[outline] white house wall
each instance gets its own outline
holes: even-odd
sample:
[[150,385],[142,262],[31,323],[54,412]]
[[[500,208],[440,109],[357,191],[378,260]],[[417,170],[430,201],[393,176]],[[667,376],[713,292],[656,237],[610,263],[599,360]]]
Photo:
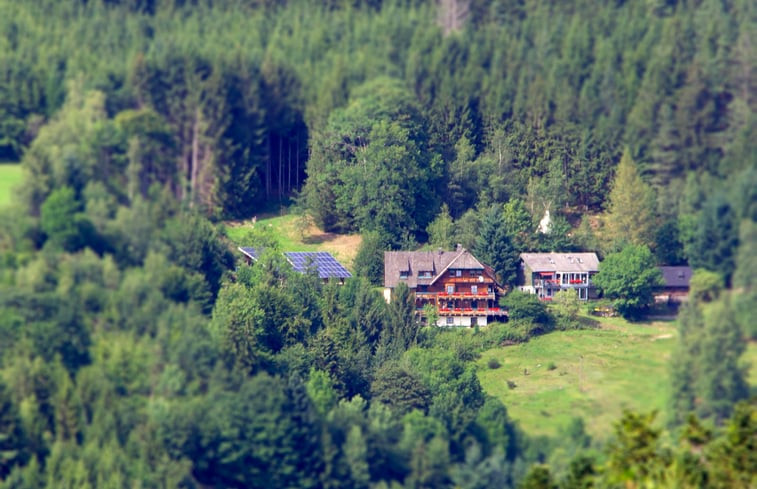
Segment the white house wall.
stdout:
[[[453,320],[452,324],[448,323],[448,317],[442,317],[437,320],[437,326],[456,327],[471,327],[471,317],[459,316],[449,316]],[[483,316],[478,316],[476,325],[481,326],[487,326],[487,317]]]

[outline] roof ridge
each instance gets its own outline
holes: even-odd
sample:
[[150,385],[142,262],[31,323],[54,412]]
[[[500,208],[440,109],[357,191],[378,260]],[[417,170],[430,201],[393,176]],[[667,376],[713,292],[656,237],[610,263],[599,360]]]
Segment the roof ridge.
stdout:
[[483,269],[484,265],[478,260],[465,248],[462,246],[457,255],[437,274],[431,282],[430,285],[434,284],[438,280],[463,254],[468,253],[475,262]]

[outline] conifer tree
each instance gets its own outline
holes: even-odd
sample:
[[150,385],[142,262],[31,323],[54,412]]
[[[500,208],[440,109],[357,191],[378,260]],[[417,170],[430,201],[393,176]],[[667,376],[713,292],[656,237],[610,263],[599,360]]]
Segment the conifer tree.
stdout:
[[618,248],[624,243],[650,246],[653,242],[653,236],[655,224],[654,208],[655,204],[653,190],[642,179],[628,149],[626,149],[617,168],[615,177],[609,198],[610,202],[606,220],[609,237],[613,247]]
[[682,423],[691,411],[702,417],[711,418],[720,423],[729,416],[736,402],[747,397],[749,390],[740,358],[746,348],[743,339],[743,333],[735,317],[730,297],[726,296],[715,299],[710,295],[697,294],[685,307],[679,319],[679,343],[671,360],[672,398],[671,420],[674,425]]
[[484,216],[481,224],[479,237],[474,248],[474,254],[485,264],[492,266],[502,282],[506,284],[514,283],[517,273],[517,252],[514,248],[511,240],[507,233],[502,213],[499,208],[495,206],[488,210]]
[[0,382],[0,480],[4,479],[15,465],[24,463],[28,457],[25,440],[25,435],[17,408],[11,401],[9,394],[4,385]]

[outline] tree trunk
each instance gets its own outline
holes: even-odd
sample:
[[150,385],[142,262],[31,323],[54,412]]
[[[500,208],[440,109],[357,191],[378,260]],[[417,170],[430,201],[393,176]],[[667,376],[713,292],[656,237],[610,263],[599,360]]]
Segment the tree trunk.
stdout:
[[270,197],[271,183],[271,168],[272,146],[271,135],[272,134],[268,133],[268,153],[266,161],[265,180],[265,189],[266,201]]
[[190,208],[194,205],[196,198],[196,190],[199,161],[199,126],[200,112],[198,107],[195,113],[192,138],[192,145],[190,175]]
[[283,170],[282,172],[283,164],[283,138],[279,137],[279,150],[278,181],[278,190],[279,202],[282,198],[283,174]]

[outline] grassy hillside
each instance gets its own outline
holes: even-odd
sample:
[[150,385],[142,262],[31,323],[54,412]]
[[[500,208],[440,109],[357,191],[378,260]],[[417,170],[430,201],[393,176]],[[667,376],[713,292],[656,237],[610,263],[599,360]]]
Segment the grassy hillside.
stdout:
[[[619,318],[601,319],[601,329],[557,332],[533,339],[527,343],[489,350],[479,359],[479,378],[485,391],[503,401],[512,417],[530,434],[554,435],[575,416],[583,417],[589,434],[600,439],[605,439],[624,408],[643,411],[658,410],[662,414],[666,407],[669,387],[668,360],[677,341],[675,323],[662,322],[631,324]],[[757,345],[751,344],[744,357],[752,362],[751,383],[757,383]],[[502,363],[499,369],[490,369],[487,364],[492,357]],[[508,381],[516,385],[513,389],[508,386]]]
[[0,206],[6,205],[12,202],[14,197],[13,189],[21,182],[22,176],[21,166],[17,164],[0,163]]
[[324,232],[311,224],[303,231],[299,231],[297,223],[297,216],[291,215],[258,217],[253,225],[251,220],[241,222],[237,221],[227,223],[227,235],[237,246],[255,246],[255,243],[246,238],[252,232],[260,232],[263,227],[276,238],[281,247],[282,251],[328,251],[347,267],[351,268],[352,263],[361,242],[361,237],[357,235],[346,235]]

